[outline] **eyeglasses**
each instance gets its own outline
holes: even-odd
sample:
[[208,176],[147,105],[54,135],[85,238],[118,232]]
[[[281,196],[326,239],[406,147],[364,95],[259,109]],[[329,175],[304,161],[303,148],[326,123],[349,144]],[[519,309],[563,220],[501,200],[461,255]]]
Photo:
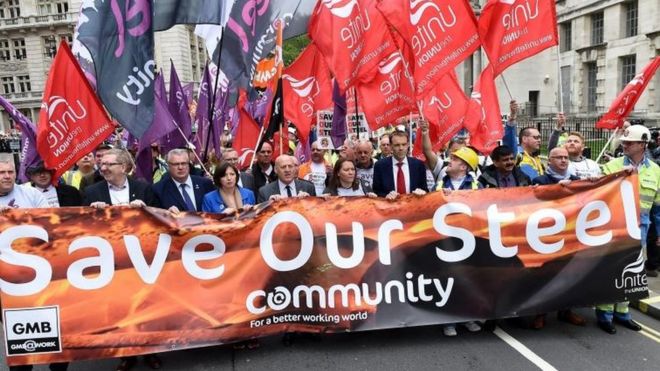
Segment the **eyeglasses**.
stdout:
[[189,163],[187,162],[172,163],[168,162],[168,165],[171,167],[185,167],[189,166]]
[[101,165],[101,167],[110,167],[116,165],[122,165],[122,163],[114,162],[111,163],[107,162],[102,162]]

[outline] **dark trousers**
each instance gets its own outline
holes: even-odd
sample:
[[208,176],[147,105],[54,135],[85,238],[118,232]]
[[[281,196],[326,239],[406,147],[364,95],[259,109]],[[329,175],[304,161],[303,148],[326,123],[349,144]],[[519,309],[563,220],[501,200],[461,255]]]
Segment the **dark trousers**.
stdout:
[[660,246],[657,245],[657,238],[656,227],[654,223],[651,223],[648,233],[647,238],[647,260],[645,264],[647,269],[651,270],[655,270],[660,268]]
[[[66,371],[68,367],[68,363],[51,363],[48,368],[52,371]],[[11,371],[30,371],[34,368],[33,367],[32,365],[23,365],[19,366],[10,366],[9,369]]]

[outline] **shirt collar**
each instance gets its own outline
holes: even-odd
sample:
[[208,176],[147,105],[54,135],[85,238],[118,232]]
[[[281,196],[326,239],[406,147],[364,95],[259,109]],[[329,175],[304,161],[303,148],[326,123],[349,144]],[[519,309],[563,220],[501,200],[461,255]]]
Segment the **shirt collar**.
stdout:
[[[395,159],[397,158],[392,157],[393,166],[396,167],[398,167],[399,160]],[[403,166],[407,166],[408,165],[408,161],[407,156],[401,161],[403,164]]]
[[121,191],[128,188],[128,179],[126,178],[124,183],[123,185],[118,187],[108,183],[109,190],[114,191]]
[[181,183],[182,182],[179,182],[173,178],[172,179],[174,182],[177,188],[180,188],[181,184],[185,184],[192,189],[193,187],[193,185],[192,180],[190,176],[188,176],[185,182]]
[[[645,167],[650,166],[649,160],[647,156],[645,155],[639,165],[644,165]],[[624,160],[623,161],[625,166],[632,165],[632,162],[628,156],[624,156]]]

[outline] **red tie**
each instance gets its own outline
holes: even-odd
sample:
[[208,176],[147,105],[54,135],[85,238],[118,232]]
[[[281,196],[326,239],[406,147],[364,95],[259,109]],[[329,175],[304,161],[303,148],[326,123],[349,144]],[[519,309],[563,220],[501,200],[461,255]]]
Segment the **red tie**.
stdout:
[[402,194],[406,194],[405,177],[402,169],[403,163],[404,162],[398,162],[397,165],[398,166],[397,179],[396,187],[397,193]]

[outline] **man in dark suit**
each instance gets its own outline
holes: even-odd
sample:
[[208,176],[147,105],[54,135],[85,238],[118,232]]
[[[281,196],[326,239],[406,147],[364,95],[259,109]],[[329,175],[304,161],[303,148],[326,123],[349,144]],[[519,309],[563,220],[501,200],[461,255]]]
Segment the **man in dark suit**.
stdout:
[[275,171],[278,177],[277,181],[272,182],[265,185],[259,189],[257,202],[261,203],[270,200],[277,200],[283,198],[297,197],[302,198],[312,196],[316,196],[314,185],[310,182],[297,179],[297,174],[294,156],[282,155],[277,158],[275,165]]
[[392,151],[392,156],[381,159],[374,165],[373,184],[373,190],[378,196],[387,198],[391,200],[395,199],[400,194],[414,193],[420,195],[422,195],[428,192],[428,187],[426,181],[426,169],[423,162],[413,157],[407,156],[409,148],[408,137],[406,133],[401,131],[395,131],[390,134],[390,140]]
[[96,148],[94,152],[95,163],[95,167],[94,171],[82,177],[80,182],[79,189],[80,193],[84,195],[84,189],[88,186],[90,186],[96,183],[103,181],[103,177],[100,171],[100,166],[101,160],[106,152],[113,148],[110,145],[103,143]]
[[262,141],[257,149],[256,160],[251,169],[251,173],[254,178],[255,186],[258,191],[263,186],[278,179],[277,177],[272,160],[273,154],[273,147],[269,141]]
[[132,161],[128,152],[120,149],[111,149],[106,152],[102,158],[101,162],[100,171],[105,180],[86,187],[84,193],[83,204],[97,208],[103,208],[114,205],[128,205],[132,207],[137,207],[150,206],[159,207],[158,201],[152,191],[150,186],[146,183],[128,178],[127,173],[132,167]]
[[202,211],[202,203],[204,195],[215,190],[212,180],[200,176],[190,175],[190,160],[188,150],[184,149],[171,149],[166,156],[166,161],[168,165],[168,173],[159,181],[151,186],[161,208],[168,209],[172,212],[176,213],[180,211]]
[[43,161],[36,164],[27,168],[26,172],[30,180],[33,187],[43,193],[49,204],[52,207],[82,206],[82,198],[80,192],[74,187],[64,184],[58,184],[54,186],[50,183],[52,182],[53,170],[45,168]]

